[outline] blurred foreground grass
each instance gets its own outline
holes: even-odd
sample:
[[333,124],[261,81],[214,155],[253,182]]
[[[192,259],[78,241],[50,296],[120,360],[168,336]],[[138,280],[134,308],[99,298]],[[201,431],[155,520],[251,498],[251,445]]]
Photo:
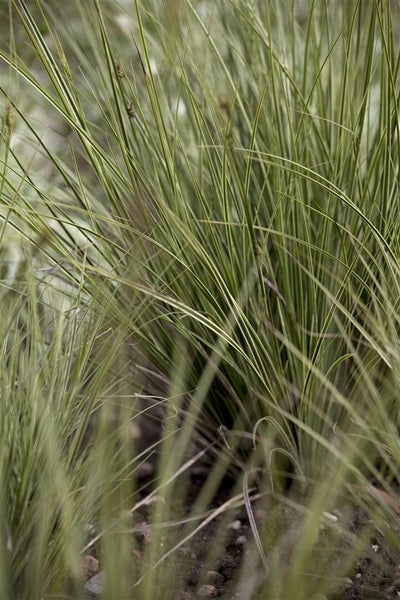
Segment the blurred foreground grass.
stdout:
[[[346,523],[330,522],[321,560],[315,558],[320,545],[319,526],[333,509],[348,503],[368,508],[373,523],[399,549],[393,530],[397,516],[371,483],[375,482],[392,497],[399,478],[399,117],[399,6],[397,2],[261,2],[232,0],[220,2],[71,2],[68,7],[18,0],[0,5],[9,34],[1,43],[3,113],[0,168],[1,228],[1,460],[0,595],[5,598],[82,597],[81,562],[90,523],[100,532],[97,551],[107,576],[105,598],[167,598],[175,571],[173,550],[190,531],[171,531],[161,545],[161,525],[181,516],[186,477],[195,452],[207,447],[214,463],[192,515],[203,515],[227,469],[240,465],[244,481],[238,482],[255,537],[261,571],[260,598],[334,598],[365,540],[345,535]],[[165,413],[153,504],[154,536],[140,567],[132,568],[131,520],[139,499],[134,472],[147,455],[138,453],[131,433],[145,397],[158,397]],[[265,491],[266,515],[288,504],[297,513],[292,536],[284,519],[272,535],[268,521],[258,526],[252,517],[253,481]]]

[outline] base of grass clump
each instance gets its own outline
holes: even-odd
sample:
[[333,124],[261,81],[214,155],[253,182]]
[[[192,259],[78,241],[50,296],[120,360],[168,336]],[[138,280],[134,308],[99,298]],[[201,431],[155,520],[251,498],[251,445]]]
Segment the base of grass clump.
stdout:
[[[0,396],[0,598],[83,598],[82,557],[86,554],[86,591],[95,582],[105,600],[207,597],[278,600],[391,597],[397,594],[398,513],[395,492],[399,474],[400,386],[399,118],[400,50],[397,1],[241,1],[75,0],[68,5],[13,0],[0,4],[0,62],[0,93],[5,100],[0,133]],[[143,418],[154,401],[160,409],[152,432]]]
[[[243,494],[238,491],[235,481],[230,478],[224,480],[204,512],[200,514],[194,510],[196,501],[207,483],[211,468],[206,457],[191,465],[183,492],[186,498],[179,504],[179,514],[175,515],[173,505],[169,507],[170,520],[163,522],[158,520],[153,511],[154,500],[151,483],[139,496],[144,503],[134,514],[132,525],[132,572],[137,572],[138,579],[132,582],[132,593],[145,598],[150,590],[158,589],[158,597],[191,600],[199,598],[219,598],[245,600],[255,600],[293,598],[321,598],[343,600],[397,598],[400,591],[400,551],[393,546],[391,537],[399,534],[395,529],[382,533],[365,507],[358,506],[349,494],[339,495],[332,510],[312,515],[310,511],[314,500],[293,491],[286,494],[274,494],[259,481],[257,486]],[[104,587],[105,573],[88,580],[85,586],[88,598],[107,598]],[[147,551],[156,538],[162,546],[158,563],[146,566]]]

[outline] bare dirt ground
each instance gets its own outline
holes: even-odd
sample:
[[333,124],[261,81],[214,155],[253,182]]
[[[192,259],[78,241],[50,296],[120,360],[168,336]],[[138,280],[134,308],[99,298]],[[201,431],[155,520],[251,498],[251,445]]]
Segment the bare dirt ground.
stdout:
[[[217,598],[228,600],[264,600],[265,594],[261,588],[266,576],[255,546],[251,527],[245,507],[241,506],[234,511],[230,511],[228,520],[224,511],[215,519],[211,520],[186,542],[177,549],[174,555],[174,578],[172,582],[173,596],[175,600],[191,600]],[[360,507],[355,507],[348,519],[348,531],[355,535],[366,536],[367,542],[339,586],[325,600],[379,600],[400,598],[400,555],[383,535],[372,527],[367,514]],[[151,510],[145,503],[135,514],[135,524],[133,528],[132,549],[133,560],[140,561],[146,549],[146,544],[151,543]],[[104,574],[96,558],[96,546],[92,554],[85,557],[83,566],[87,599],[119,600],[103,596]],[[190,471],[184,508],[183,522],[191,513],[191,509],[207,478],[209,464],[206,457],[200,464],[195,463]],[[159,435],[158,419],[146,419],[141,423],[142,431],[140,445],[144,447],[154,442]],[[234,477],[226,476],[211,503],[210,509],[222,506],[231,495],[234,484]],[[151,482],[155,467],[154,459],[152,464],[144,464],[138,475],[141,481],[143,499],[151,490]],[[326,577],[335,577],[334,565],[326,565]],[[214,559],[210,563],[210,552],[215,548]],[[283,597],[272,600],[288,600]],[[176,536],[179,540],[179,529]]]

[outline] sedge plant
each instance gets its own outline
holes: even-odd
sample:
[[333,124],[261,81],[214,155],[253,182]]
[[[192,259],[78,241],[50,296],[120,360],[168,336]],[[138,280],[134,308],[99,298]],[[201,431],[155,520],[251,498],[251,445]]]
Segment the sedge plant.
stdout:
[[[243,598],[340,598],[356,559],[368,542],[368,532],[347,533],[355,505],[361,506],[398,553],[394,491],[399,477],[398,345],[399,253],[398,197],[399,139],[398,99],[400,51],[396,26],[400,10],[397,2],[263,2],[231,0],[224,2],[76,2],[70,19],[52,2],[45,11],[22,0],[9,2],[10,43],[0,54],[9,76],[0,84],[4,100],[1,195],[3,248],[12,240],[18,256],[13,272],[3,273],[4,330],[2,392],[12,433],[4,444],[2,505],[9,507],[2,528],[2,563],[12,565],[4,590],[19,597],[83,594],[79,581],[80,550],[88,547],[81,524],[95,522],[99,532],[93,539],[104,570],[104,598],[164,598],[175,593],[179,549],[211,519],[244,502],[254,537],[254,560],[246,561],[231,588]],[[153,538],[132,568],[132,518],[141,498],[133,482],[139,460],[129,429],[144,397],[158,398],[163,411],[154,488],[149,497]],[[183,529],[173,525],[182,516],[190,466],[208,454],[210,472],[196,501]],[[226,472],[241,473],[224,508],[206,513]],[[254,495],[262,493],[265,518],[256,518]],[[43,114],[55,135],[43,137]],[[39,120],[26,101],[27,94],[41,111]]]

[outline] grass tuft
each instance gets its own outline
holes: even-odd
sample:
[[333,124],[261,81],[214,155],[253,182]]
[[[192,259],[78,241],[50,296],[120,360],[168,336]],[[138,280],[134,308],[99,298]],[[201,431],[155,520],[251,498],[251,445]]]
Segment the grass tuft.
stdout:
[[[361,507],[398,553],[399,543],[394,533],[399,472],[399,218],[398,214],[399,130],[398,97],[400,56],[397,2],[210,2],[105,1],[71,2],[68,7],[14,0],[0,10],[4,38],[0,43],[2,115],[0,147],[1,363],[0,528],[0,596],[24,598],[83,597],[82,553],[97,552],[104,574],[104,598],[159,598],[176,593],[179,549],[218,516],[224,524],[217,528],[219,548],[232,506],[245,505],[255,542],[252,566],[246,558],[242,572],[231,584],[241,598],[305,598],[338,597],[371,533],[347,534],[355,507]],[[135,523],[146,503],[153,540],[135,553],[138,565],[132,569]],[[158,403],[158,439],[143,448],[137,438],[149,412],[146,401]],[[200,465],[209,460],[205,482],[182,524],[193,465]],[[152,490],[139,486],[137,472],[158,455]],[[209,508],[227,474],[238,482],[218,507]]]

